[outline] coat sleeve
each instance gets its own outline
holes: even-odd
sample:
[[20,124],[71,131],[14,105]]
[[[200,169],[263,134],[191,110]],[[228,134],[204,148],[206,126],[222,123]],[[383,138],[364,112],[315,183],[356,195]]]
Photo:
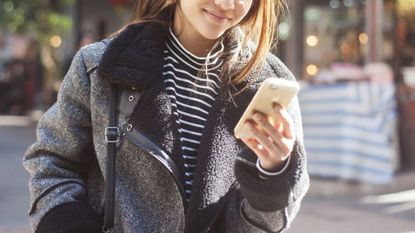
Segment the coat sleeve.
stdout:
[[57,101],[41,118],[37,127],[37,141],[27,149],[23,162],[24,167],[30,174],[29,186],[31,197],[29,215],[31,226],[36,233],[46,233],[99,232],[101,224],[98,215],[91,205],[87,204],[87,189],[84,178],[89,166],[90,160],[94,154],[92,138],[90,104],[90,83],[81,49],[75,56],[69,70],[64,79],[59,92]]
[[[302,122],[298,98],[296,97],[291,102],[287,110],[293,120],[296,139],[288,166],[280,175],[268,177],[264,180],[255,165],[257,158],[254,152],[245,145],[239,153],[235,165],[235,173],[238,185],[233,203],[228,206],[227,213],[232,213],[233,217],[229,217],[230,224],[235,224],[239,225],[240,232],[284,232],[290,225],[299,210],[301,202],[309,187],[309,177],[306,168],[306,154],[303,142],[303,137]],[[293,76],[283,64],[279,60],[275,60],[273,67],[281,78],[290,79],[295,81]]]
[[[235,173],[239,186],[236,192],[234,203],[230,210],[234,215],[231,219],[235,220],[243,232],[284,232],[290,225],[299,210],[301,201],[308,190],[309,184],[309,178],[306,169],[306,163],[304,146],[300,138],[302,134],[301,129],[301,124],[298,124],[299,116],[293,121],[297,121],[296,125],[297,137],[291,156],[290,162],[287,168],[282,174],[265,179],[261,178],[260,173],[255,165],[256,160],[256,156],[253,151],[246,147],[241,151],[235,165]],[[291,106],[291,110],[298,109],[296,103]]]

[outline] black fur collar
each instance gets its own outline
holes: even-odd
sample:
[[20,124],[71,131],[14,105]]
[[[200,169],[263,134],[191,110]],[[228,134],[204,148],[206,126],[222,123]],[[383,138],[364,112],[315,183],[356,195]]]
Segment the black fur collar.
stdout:
[[112,40],[105,51],[98,67],[98,71],[99,75],[113,83],[124,86],[133,86],[143,90],[148,89],[158,83],[162,82],[162,66],[164,59],[163,51],[165,47],[165,40],[168,30],[159,23],[150,23],[134,24],[129,26]]

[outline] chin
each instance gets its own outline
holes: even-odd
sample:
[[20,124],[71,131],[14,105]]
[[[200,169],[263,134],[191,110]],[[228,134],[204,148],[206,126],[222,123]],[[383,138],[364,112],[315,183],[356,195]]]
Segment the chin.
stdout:
[[221,32],[207,31],[203,31],[205,32],[200,32],[201,35],[205,38],[209,40],[216,40],[220,38],[224,33],[225,32]]

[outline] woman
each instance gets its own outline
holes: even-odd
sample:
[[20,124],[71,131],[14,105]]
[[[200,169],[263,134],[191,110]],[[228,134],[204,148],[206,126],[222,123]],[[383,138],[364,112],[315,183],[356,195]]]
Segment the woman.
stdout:
[[[118,123],[122,135],[117,145],[116,170],[115,223],[113,232],[192,232],[281,232],[287,229],[297,212],[308,187],[300,114],[297,99],[285,111],[276,104],[274,116],[263,116],[251,120],[248,126],[256,138],[240,141],[233,136],[233,129],[264,78],[275,77],[294,80],[293,76],[277,58],[269,53],[278,12],[282,5],[280,0],[195,0],[189,1],[141,0],[134,11],[133,21],[110,39],[83,48],[77,53],[61,87],[57,102],[41,119],[38,126],[38,140],[25,154],[24,165],[31,175],[30,185],[31,199],[30,219],[33,229],[40,233],[101,232],[104,210],[104,183],[106,155],[105,129],[109,122],[111,84],[119,90]],[[169,156],[161,163],[154,151],[147,152],[140,145],[140,135],[144,135]],[[268,117],[277,119],[273,125],[267,121]],[[180,174],[174,176],[171,166]],[[165,165],[167,160],[174,165]]]

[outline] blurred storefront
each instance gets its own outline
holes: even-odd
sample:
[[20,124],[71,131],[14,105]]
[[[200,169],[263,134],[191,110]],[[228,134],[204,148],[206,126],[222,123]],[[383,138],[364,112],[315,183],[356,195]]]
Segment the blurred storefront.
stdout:
[[0,110],[0,114],[22,115],[28,113],[28,111],[38,108],[41,104],[42,78],[42,69],[39,56],[39,46],[37,42],[31,38],[22,34],[10,34],[0,29]]
[[75,50],[81,46],[90,43],[91,40],[96,41],[104,38],[110,35],[120,29],[122,25],[128,21],[130,17],[130,9],[131,11],[133,1],[129,0],[92,0],[86,1],[76,0],[73,9],[74,22],[73,31],[74,38],[73,39],[73,46]]
[[[291,15],[290,23],[291,29],[289,38],[280,37],[284,40],[280,53],[286,63],[298,78],[303,81],[303,90],[300,95],[304,119],[305,141],[309,156],[309,170],[312,175],[362,181],[372,183],[388,183],[398,171],[415,170],[415,90],[415,0],[293,0],[288,2]],[[278,29],[284,37],[284,28],[282,23]]]
[[283,56],[286,62],[294,72],[296,76],[306,80],[317,78],[319,71],[330,68],[333,63],[349,63],[362,66],[371,62],[385,62],[393,69],[396,81],[402,81],[403,77],[404,67],[415,66],[415,0],[409,0],[304,0],[293,0],[288,2],[291,18],[289,23],[291,27],[290,36],[283,39]]

